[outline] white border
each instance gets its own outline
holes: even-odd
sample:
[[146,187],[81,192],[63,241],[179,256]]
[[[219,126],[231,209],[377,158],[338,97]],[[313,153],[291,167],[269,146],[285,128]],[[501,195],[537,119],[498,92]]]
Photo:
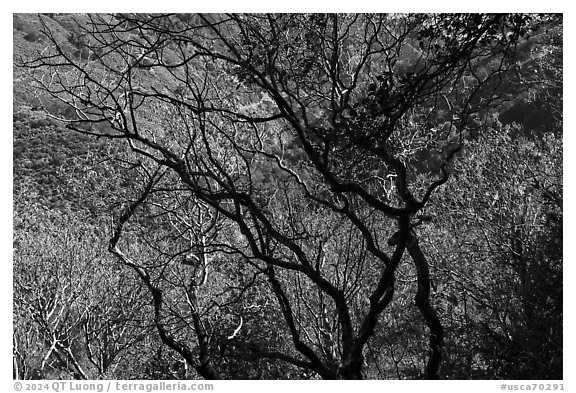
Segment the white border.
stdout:
[[[573,304],[565,300],[575,299],[573,280],[574,276],[572,225],[575,221],[574,194],[574,179],[576,175],[576,156],[573,152],[576,145],[574,113],[576,108],[574,97],[575,88],[574,63],[575,35],[575,17],[565,1],[544,1],[504,2],[500,0],[461,2],[392,1],[380,0],[375,1],[317,2],[310,0],[287,0],[275,3],[271,0],[266,2],[240,1],[196,2],[192,0],[182,1],[130,2],[114,0],[102,0],[95,2],[42,2],[37,0],[17,2],[6,0],[1,4],[0,22],[3,45],[1,66],[4,75],[1,80],[2,96],[2,128],[0,132],[0,182],[4,190],[1,194],[0,215],[1,225],[0,308],[6,317],[0,328],[0,387],[4,391],[13,391],[12,372],[12,328],[11,324],[12,296],[12,129],[12,13],[57,12],[107,12],[111,11],[152,12],[172,11],[185,12],[219,12],[224,11],[247,12],[462,12],[564,12],[564,77],[565,123],[564,142],[564,219],[565,223],[564,274],[564,387],[566,391],[576,391],[574,373],[574,342],[573,334],[575,330]],[[312,382],[294,381],[237,381],[232,383],[215,381],[216,392],[249,390],[267,392],[272,389],[284,391],[290,389],[347,391],[361,387],[364,392],[381,392],[385,389],[414,392],[432,388],[444,392],[497,392],[502,381],[443,381],[435,382],[413,381]],[[536,381],[516,381],[520,383],[531,383]]]

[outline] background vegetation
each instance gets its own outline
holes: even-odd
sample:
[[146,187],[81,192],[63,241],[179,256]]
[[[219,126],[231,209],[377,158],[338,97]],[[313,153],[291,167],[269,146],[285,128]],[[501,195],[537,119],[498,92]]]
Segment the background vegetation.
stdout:
[[184,378],[271,379],[363,378],[562,379],[562,347],[562,17],[557,15],[168,15],[14,15],[14,20],[14,238],[13,376],[22,379],[180,379]]

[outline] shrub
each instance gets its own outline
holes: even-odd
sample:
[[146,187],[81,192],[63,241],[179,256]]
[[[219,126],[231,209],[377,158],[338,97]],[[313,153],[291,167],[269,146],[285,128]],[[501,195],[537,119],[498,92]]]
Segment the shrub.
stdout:
[[36,129],[49,126],[51,123],[48,119],[44,118],[42,119],[35,119],[30,122],[30,124],[31,128]]
[[28,33],[22,38],[30,42],[34,42],[39,40],[40,39],[40,35],[39,33],[35,31],[32,31]]

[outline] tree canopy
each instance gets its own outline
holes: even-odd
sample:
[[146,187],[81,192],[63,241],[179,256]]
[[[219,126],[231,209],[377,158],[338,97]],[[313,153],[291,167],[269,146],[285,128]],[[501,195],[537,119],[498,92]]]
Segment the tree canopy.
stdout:
[[[107,142],[117,150],[104,152],[107,174],[94,174],[104,192],[93,204],[92,215],[107,218],[92,222],[113,259],[102,264],[118,277],[137,277],[122,284],[147,294],[149,307],[110,302],[111,309],[122,310],[122,322],[142,317],[133,334],[106,348],[107,361],[93,362],[99,327],[84,336],[86,357],[102,376],[121,351],[142,350],[140,333],[153,326],[163,344],[178,356],[187,372],[205,378],[306,378],[347,379],[374,378],[504,377],[529,378],[533,370],[550,369],[544,378],[561,377],[561,259],[562,191],[561,168],[561,65],[544,59],[561,59],[561,17],[550,15],[494,14],[197,14],[38,15],[41,36],[26,39],[42,41],[42,49],[15,61],[35,89],[34,102],[70,131]],[[531,134],[525,124],[502,124],[522,106],[546,99],[550,121]],[[46,356],[69,357],[75,377],[89,378],[66,338],[61,337]],[[109,317],[77,311],[74,326]],[[107,200],[114,209],[93,212]],[[510,364],[517,357],[525,359],[521,368]],[[542,348],[548,348],[544,358],[534,359]],[[107,326],[108,335],[124,325]],[[22,305],[31,297],[23,288]],[[468,354],[458,347],[470,343]]]

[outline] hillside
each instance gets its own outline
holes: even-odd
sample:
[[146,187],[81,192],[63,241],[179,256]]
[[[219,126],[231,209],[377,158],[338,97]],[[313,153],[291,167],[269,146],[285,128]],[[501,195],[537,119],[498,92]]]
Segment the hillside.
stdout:
[[[20,184],[25,184],[37,193],[41,201],[51,207],[68,203],[79,204],[69,201],[75,197],[65,185],[67,181],[62,177],[72,173],[86,173],[87,169],[78,169],[107,159],[110,147],[106,141],[83,136],[64,130],[62,124],[48,116],[40,107],[44,106],[57,113],[63,113],[67,110],[62,104],[38,92],[30,94],[30,80],[20,68],[14,67],[13,97],[14,101],[13,111],[14,137],[13,145],[15,190],[20,190]],[[561,74],[555,75],[562,59],[554,53],[562,46],[561,26],[556,26],[532,37],[530,41],[522,44],[518,51],[519,65],[524,81],[509,91],[510,101],[499,108],[497,115],[503,124],[520,124],[525,135],[542,135],[548,132],[561,133],[560,127],[562,86]],[[47,14],[42,17],[57,41],[62,42],[63,48],[69,56],[80,59],[89,54],[83,43],[84,38],[78,26],[88,21],[88,17],[83,15]],[[15,14],[13,24],[14,62],[21,57],[29,58],[44,50],[48,39],[39,32],[42,27],[37,14]],[[143,75],[144,84],[164,83],[170,86],[169,77],[161,70]],[[416,165],[420,168],[436,167],[435,158],[423,150]],[[555,84],[543,89],[536,82],[546,76],[557,77]],[[532,90],[526,92],[525,85],[535,85]]]

